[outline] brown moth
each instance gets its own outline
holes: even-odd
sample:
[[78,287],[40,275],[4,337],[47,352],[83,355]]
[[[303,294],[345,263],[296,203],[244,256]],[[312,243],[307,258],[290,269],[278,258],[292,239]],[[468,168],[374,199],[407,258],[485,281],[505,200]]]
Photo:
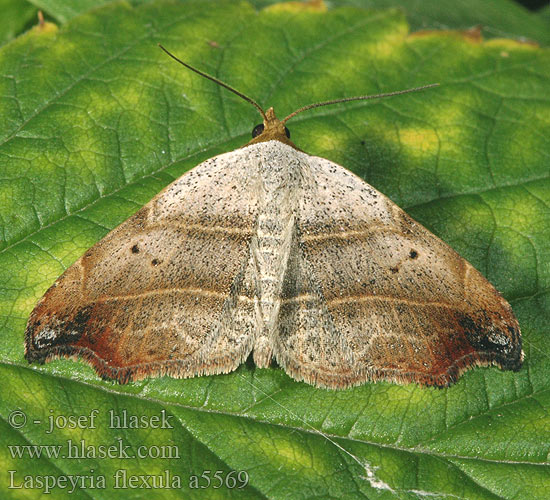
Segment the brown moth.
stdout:
[[523,357],[519,325],[508,303],[476,269],[377,190],[344,168],[328,160],[301,152],[290,140],[285,123],[297,113],[320,105],[406,93],[415,89],[374,96],[362,96],[309,105],[278,121],[271,107],[266,113],[254,100],[169,55],[187,67],[221,85],[255,105],[264,121],[252,131],[254,138],[243,148],[206,160],[168,186],[139,211],[107,235],[64,272],[38,303],[29,318],[25,335],[25,359],[43,363],[57,357],[79,357],[91,364],[101,377],[124,383],[150,376],[168,375],[179,378],[233,372],[251,353],[257,367],[268,367],[274,359],[293,378],[320,387],[339,389],[381,379],[402,383],[445,386],[455,382],[463,371],[475,365],[496,365],[504,370],[520,370]]

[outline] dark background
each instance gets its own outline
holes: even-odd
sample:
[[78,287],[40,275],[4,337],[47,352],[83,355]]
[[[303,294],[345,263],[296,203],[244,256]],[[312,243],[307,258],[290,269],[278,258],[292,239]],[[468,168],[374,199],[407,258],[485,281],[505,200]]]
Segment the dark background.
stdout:
[[516,0],[516,2],[531,10],[537,10],[550,4],[548,0]]

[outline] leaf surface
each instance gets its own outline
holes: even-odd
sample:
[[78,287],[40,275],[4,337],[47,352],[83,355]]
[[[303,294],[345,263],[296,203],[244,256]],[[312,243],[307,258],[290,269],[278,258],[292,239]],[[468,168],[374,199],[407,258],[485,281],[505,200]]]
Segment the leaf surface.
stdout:
[[[327,12],[257,10],[248,3],[218,2],[214,4],[153,2],[138,6],[112,3],[75,18],[58,30],[33,30],[0,49],[0,278],[1,461],[4,471],[15,470],[13,482],[21,484],[24,474],[106,476],[106,488],[55,488],[56,498],[111,498],[118,469],[130,475],[163,475],[167,469],[190,498],[392,498],[544,499],[549,491],[550,377],[548,326],[550,319],[550,142],[550,51],[509,40],[477,42],[454,33],[411,34],[402,11],[336,8]],[[185,60],[231,84],[283,116],[309,102],[401,89],[439,81],[440,88],[385,100],[343,104],[303,113],[289,123],[294,142],[308,153],[326,157],[349,168],[401,206],[478,268],[508,298],[521,324],[526,361],[518,374],[481,367],[468,372],[448,390],[378,383],[341,391],[321,390],[293,381],[279,368],[259,369],[246,363],[232,374],[183,380],[159,378],[122,386],[99,380],[94,371],[82,362],[61,359],[43,366],[28,365],[23,357],[23,335],[28,315],[43,293],[83,252],[138,209],[165,186],[204,159],[246,144],[259,116],[246,102],[175,64],[157,48],[158,41]],[[146,450],[148,457],[68,458],[69,445],[83,441],[97,451],[100,446],[128,446],[128,454]],[[153,419],[164,411],[172,428],[119,429],[111,424],[109,411],[119,416],[124,412]],[[220,470],[225,481],[231,471],[247,471],[247,487],[193,488],[193,477]],[[126,488],[115,490],[119,498],[138,498],[145,493],[164,498],[181,498],[181,490]],[[60,445],[60,456],[29,457],[25,450],[19,459],[14,445]],[[1,487],[6,498],[37,498],[43,489],[8,489],[10,476],[3,473]],[[97,408],[95,429],[89,419],[72,429],[65,417],[91,414]],[[48,434],[49,417],[58,417],[59,428]],[[28,421],[20,427],[21,418],[12,412],[23,411]]]
[[26,26],[33,22],[36,18],[37,12],[36,8],[31,4],[25,0],[0,0],[0,10],[2,17],[0,24],[0,45],[9,41],[22,32]]
[[[550,44],[550,33],[547,22],[541,14],[531,12],[513,0],[485,0],[481,2],[474,0],[462,0],[458,2],[451,0],[330,0],[323,3],[324,8],[350,7],[369,8],[397,8],[406,14],[412,30],[433,29],[458,29],[465,30],[478,26],[486,38],[527,38],[544,45]],[[98,6],[112,2],[112,0],[73,0],[69,2],[62,0],[32,0],[33,3],[63,23]],[[282,8],[289,9],[316,8],[317,2],[289,2]],[[275,5],[279,9],[280,3],[276,0],[251,0],[251,4],[258,9]],[[128,0],[133,5],[139,5],[153,0]],[[179,0],[184,4],[190,0]],[[9,2],[23,0],[3,0]]]

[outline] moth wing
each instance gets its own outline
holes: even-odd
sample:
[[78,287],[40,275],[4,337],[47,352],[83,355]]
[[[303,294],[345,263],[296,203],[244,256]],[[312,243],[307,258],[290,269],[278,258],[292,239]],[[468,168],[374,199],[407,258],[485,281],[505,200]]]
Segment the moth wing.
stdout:
[[60,356],[80,356],[92,365],[101,376],[125,382],[151,375],[167,374],[177,377],[230,372],[246,359],[253,346],[254,314],[254,291],[249,264],[249,246],[257,215],[255,163],[238,150],[208,160],[173,182],[133,216],[112,231],[90,249],[57,280],[33,310],[26,329],[25,356],[30,361],[43,361]]
[[310,156],[309,171],[304,171],[303,187],[296,216],[295,239],[283,284],[279,320],[279,332],[274,350],[278,362],[295,378],[319,386],[339,389],[367,381],[382,379],[403,383],[412,381],[427,385],[445,386],[455,381],[464,370],[472,366],[495,364],[504,369],[520,369],[522,358],[520,330],[510,306],[484,277],[447,245],[414,220],[385,196],[339,165],[324,159]]

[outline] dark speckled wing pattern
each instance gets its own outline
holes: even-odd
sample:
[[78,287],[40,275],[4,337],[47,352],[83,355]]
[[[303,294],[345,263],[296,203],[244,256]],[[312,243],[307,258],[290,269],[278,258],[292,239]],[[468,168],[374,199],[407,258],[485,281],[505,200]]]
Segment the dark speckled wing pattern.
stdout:
[[255,322],[253,292],[245,276],[257,215],[256,186],[259,174],[252,164],[242,169],[242,154],[229,153],[208,160],[175,181],[135,214],[90,249],[58,279],[37,305],[29,320],[26,333],[26,356],[29,361],[43,361],[62,356],[80,356],[90,363],[102,377],[115,379],[122,383],[152,375],[168,374],[177,377],[233,371],[247,357],[253,346]]
[[257,367],[268,367],[274,358],[294,378],[321,387],[342,388],[378,379],[443,386],[453,383],[463,370],[475,365],[495,364],[504,369],[520,369],[522,357],[520,330],[510,307],[489,282],[466,261],[380,193],[348,171],[330,161],[308,155],[273,139],[212,158],[182,176],[88,251],[57,280],[35,307],[27,326],[24,351],[29,362],[43,362],[59,356],[82,357],[103,377],[123,383],[149,376],[168,375],[179,377],[231,372],[252,353]]
[[285,278],[280,315],[281,332],[277,339],[276,355],[279,362],[293,377],[318,386],[341,388],[371,380],[384,379],[400,383],[412,381],[427,385],[446,386],[455,381],[463,370],[475,365],[495,364],[504,369],[519,370],[522,359],[520,330],[510,306],[484,277],[447,245],[410,217],[385,196],[339,165],[321,158],[308,156],[303,188],[299,201],[296,220],[296,240]]

